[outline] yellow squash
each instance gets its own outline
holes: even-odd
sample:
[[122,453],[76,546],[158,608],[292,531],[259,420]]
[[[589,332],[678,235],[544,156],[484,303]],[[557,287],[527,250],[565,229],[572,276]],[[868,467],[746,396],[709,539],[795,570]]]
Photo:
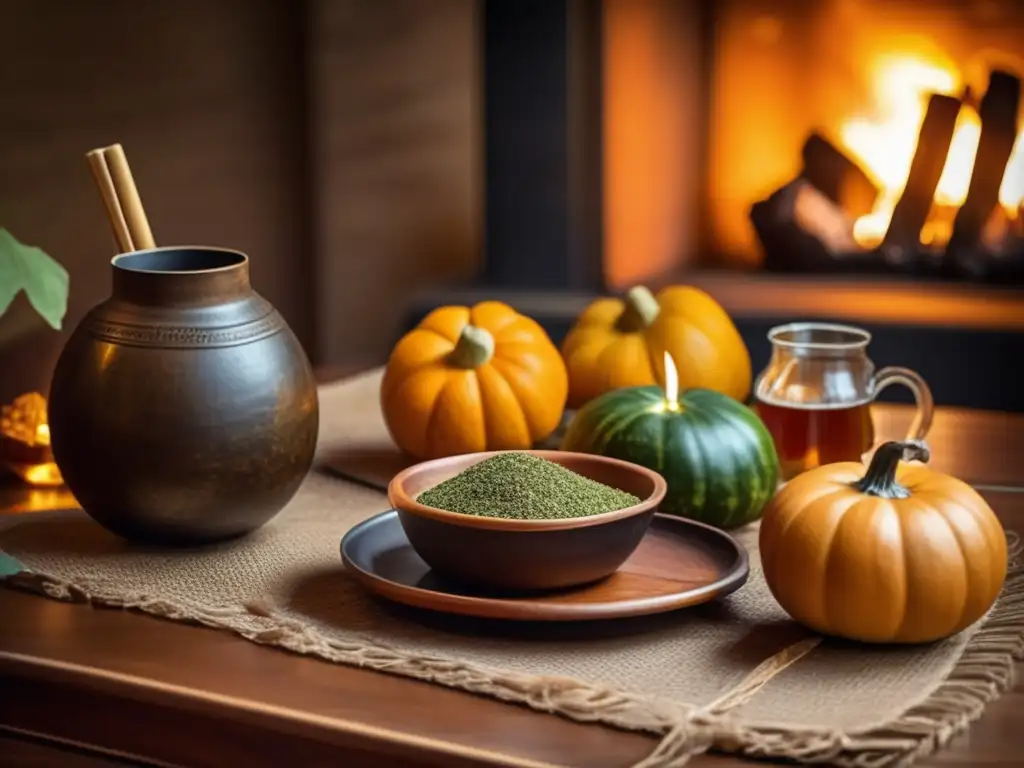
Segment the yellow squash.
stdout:
[[381,404],[388,430],[398,447],[417,458],[424,459],[489,450],[523,450],[548,437],[561,422],[568,390],[567,371],[557,349],[539,324],[500,302],[488,301],[470,307],[452,306],[436,309],[400,340],[390,355],[381,387]]
[[997,599],[1007,572],[1007,543],[1001,524],[981,496],[964,482],[921,465],[900,464],[901,459],[927,461],[928,449],[920,442],[888,442],[878,448],[867,471],[857,462],[831,464],[803,473],[783,487],[766,509],[760,531],[760,549],[765,579],[776,600],[797,621],[821,633],[860,641],[882,643],[921,643],[951,636],[982,618]]
[[751,384],[751,363],[748,350],[729,316],[715,300],[699,289],[687,286],[674,286],[663,289],[656,296],[643,286],[631,288],[624,299],[600,298],[585,309],[562,344],[562,353],[567,365],[570,380],[569,407],[575,409],[607,391],[624,387],[651,385],[663,381],[664,351],[670,352],[678,370],[682,390],[698,388],[711,389],[742,401],[749,395]]

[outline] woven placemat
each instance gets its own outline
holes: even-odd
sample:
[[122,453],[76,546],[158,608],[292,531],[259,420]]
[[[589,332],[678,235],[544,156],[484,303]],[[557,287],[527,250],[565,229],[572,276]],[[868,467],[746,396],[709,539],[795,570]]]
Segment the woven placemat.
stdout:
[[[253,642],[449,686],[589,722],[662,735],[660,746],[639,767],[682,765],[686,758],[710,748],[751,756],[858,767],[903,766],[939,747],[974,719],[1012,682],[1013,662],[1024,650],[1024,579],[1016,537],[1012,537],[1012,567],[1003,596],[985,620],[947,641],[919,648],[871,648],[815,637],[789,620],[770,596],[761,574],[754,526],[736,535],[751,551],[751,578],[742,590],[713,604],[665,615],[625,621],[529,627],[439,616],[387,604],[368,595],[342,568],[338,541],[351,526],[388,506],[380,491],[320,470],[313,472],[290,506],[262,530],[233,543],[184,552],[132,546],[105,532],[79,511],[13,517],[0,532],[6,583],[54,598],[136,609],[169,619],[194,622],[235,632]],[[379,374],[368,375],[322,389],[321,460],[362,451],[384,460],[390,449],[376,405]]]

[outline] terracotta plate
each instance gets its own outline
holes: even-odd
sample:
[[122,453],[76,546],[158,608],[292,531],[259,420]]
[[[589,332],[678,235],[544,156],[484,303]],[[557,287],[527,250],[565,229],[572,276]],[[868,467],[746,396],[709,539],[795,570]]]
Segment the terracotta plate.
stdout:
[[341,541],[341,555],[347,569],[373,592],[400,603],[437,611],[496,619],[539,621],[572,621],[617,618],[664,612],[699,604],[734,591],[744,584],[749,574],[748,556],[743,547],[727,534],[706,525],[656,513],[641,544],[617,572],[602,581],[579,588],[554,592],[523,594],[489,593],[436,577],[410,546],[394,510],[376,515],[351,529]]

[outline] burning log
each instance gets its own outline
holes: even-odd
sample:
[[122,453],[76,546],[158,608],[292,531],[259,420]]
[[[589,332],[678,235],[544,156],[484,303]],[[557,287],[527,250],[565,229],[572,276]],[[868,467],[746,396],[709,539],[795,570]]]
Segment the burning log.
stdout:
[[1024,272],[1024,233],[1019,212],[1014,219],[1002,206],[997,204],[992,210],[978,237],[978,241],[973,247],[963,249],[952,255],[957,273],[968,278],[993,282],[1019,281]]
[[857,244],[853,237],[853,222],[835,202],[804,178],[798,178],[779,189],[766,199],[753,205],[750,212],[750,219],[764,248],[765,256],[764,267],[771,271],[812,271],[817,272],[840,271],[870,271],[877,261]]
[[[980,103],[981,132],[972,175],[966,198],[955,219],[952,234],[947,251],[947,258],[959,269],[973,275],[979,271],[979,263],[998,255],[1005,241],[1010,240],[1010,221],[999,203],[999,193],[1017,136],[1017,122],[1021,96],[1021,81],[1017,76],[1001,71],[993,71],[990,76],[989,87]],[[997,236],[993,235],[993,227],[998,228]]]
[[880,191],[862,168],[833,144],[818,133],[811,133],[802,148],[803,167],[801,175],[849,216],[854,220],[872,211]]
[[895,208],[880,249],[888,260],[897,263],[904,262],[920,249],[920,234],[930,212],[935,194],[953,139],[956,123],[962,104],[958,98],[936,94],[931,96],[923,122],[919,132],[917,146],[911,165],[905,188]]
[[1004,208],[999,205],[994,205],[979,235],[979,244],[985,252],[997,255],[1003,255],[1014,239],[1015,231],[1014,222]]

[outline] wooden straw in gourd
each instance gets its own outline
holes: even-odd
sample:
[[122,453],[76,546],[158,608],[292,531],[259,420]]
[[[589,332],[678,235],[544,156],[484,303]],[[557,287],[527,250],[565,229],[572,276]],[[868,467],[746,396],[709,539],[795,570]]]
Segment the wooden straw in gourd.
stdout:
[[119,143],[90,151],[87,156],[95,180],[106,208],[118,247],[124,252],[155,248],[155,242],[142,203],[123,149]]

